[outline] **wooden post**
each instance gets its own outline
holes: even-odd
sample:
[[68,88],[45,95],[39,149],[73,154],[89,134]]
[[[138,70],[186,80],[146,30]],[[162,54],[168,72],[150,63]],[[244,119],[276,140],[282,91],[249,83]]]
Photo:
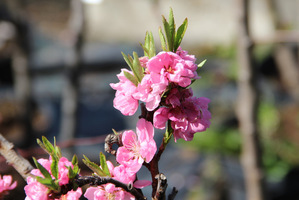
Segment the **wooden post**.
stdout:
[[264,175],[262,169],[262,161],[261,163],[262,154],[257,127],[257,118],[258,98],[257,79],[256,70],[253,63],[253,57],[252,53],[253,47],[253,43],[250,37],[248,18],[249,18],[249,0],[238,0],[239,21],[238,30],[239,35],[238,40],[238,61],[239,65],[238,82],[238,95],[236,111],[239,122],[239,126],[242,136],[242,151],[241,160],[244,172],[246,189],[247,200],[263,200],[265,196],[264,185]]
[[[71,56],[70,61],[65,68],[65,85],[63,89],[62,98],[62,110],[61,127],[59,135],[59,140],[62,142],[74,138],[76,134],[77,124],[78,95],[79,85],[79,75],[80,65],[82,64],[81,53],[83,42],[84,19],[83,6],[80,0],[71,0],[71,8],[70,29],[71,45],[70,43],[71,52]],[[68,149],[66,153],[67,154],[72,154],[71,149]],[[66,155],[71,156],[73,155]]]

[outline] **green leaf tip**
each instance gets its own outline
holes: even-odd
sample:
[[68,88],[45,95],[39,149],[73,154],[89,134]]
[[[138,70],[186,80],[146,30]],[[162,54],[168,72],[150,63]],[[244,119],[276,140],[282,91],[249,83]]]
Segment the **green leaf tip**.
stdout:
[[204,60],[200,63],[198,64],[198,68],[200,68],[206,63],[207,59]]
[[[176,52],[181,43],[187,28],[188,24],[188,19],[186,18],[180,27],[176,31],[176,26],[175,22],[172,8],[170,8],[169,17],[168,22],[164,16],[162,16],[162,21],[164,29],[165,35],[161,32],[163,31],[159,29],[159,34],[161,42],[162,47],[163,51],[165,49],[168,51]],[[167,46],[166,48],[166,44],[167,42]]]

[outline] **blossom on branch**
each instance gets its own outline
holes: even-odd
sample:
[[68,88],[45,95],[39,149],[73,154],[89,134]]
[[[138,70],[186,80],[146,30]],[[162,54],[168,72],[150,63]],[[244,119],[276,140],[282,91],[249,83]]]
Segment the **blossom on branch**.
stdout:
[[132,115],[137,111],[138,105],[138,100],[133,97],[132,95],[136,93],[136,87],[131,81],[127,79],[124,73],[132,73],[128,70],[124,69],[122,69],[121,73],[117,75],[118,78],[120,82],[115,84],[111,83],[110,85],[113,89],[117,90],[115,96],[113,103],[114,107],[119,110],[122,114],[127,116],[127,115],[131,116]]
[[209,127],[210,123],[211,115],[208,109],[208,104],[210,100],[204,97],[196,98],[198,97],[192,97],[192,91],[187,89],[179,91],[179,90],[175,88],[170,92],[165,101],[166,103],[166,107],[160,107],[154,114],[154,125],[156,128],[163,129],[166,127],[166,123],[169,119],[172,127],[175,141],[180,138],[184,139],[186,141],[191,141],[193,138],[195,133],[205,131]]
[[137,124],[136,135],[132,130],[126,131],[122,134],[122,140],[123,146],[119,147],[117,151],[116,158],[117,162],[127,167],[130,171],[134,173],[138,172],[142,165],[145,160],[146,163],[150,162],[155,154],[157,147],[153,137],[154,137],[154,129],[152,124],[144,119],[140,119]]
[[[24,189],[25,189],[26,196],[27,194],[26,200],[48,200],[49,196],[50,194],[51,196],[51,189],[50,189],[43,184],[42,184],[36,180],[38,179],[32,177],[28,177],[27,180],[27,184]],[[73,165],[67,158],[63,157],[62,156],[59,160],[58,165],[58,182],[59,186],[64,186],[68,184],[69,184],[69,179],[68,175],[69,171],[67,167],[73,167]],[[67,191],[67,193],[62,195],[59,199],[74,200],[79,199],[82,194],[82,192],[81,188],[79,188],[75,191],[71,190],[72,191]],[[51,157],[51,155],[49,159],[44,159],[42,158],[37,160],[38,164],[39,163],[47,170],[54,180],[54,177],[51,171],[51,166],[53,161]],[[33,169],[31,172],[32,175],[39,177],[44,177],[43,173],[38,169]]]
[[12,181],[12,176],[10,175],[3,175],[3,176],[2,178],[0,174],[0,197],[1,195],[1,194],[5,194],[7,191],[12,190],[17,186],[17,182],[15,181],[13,184]]

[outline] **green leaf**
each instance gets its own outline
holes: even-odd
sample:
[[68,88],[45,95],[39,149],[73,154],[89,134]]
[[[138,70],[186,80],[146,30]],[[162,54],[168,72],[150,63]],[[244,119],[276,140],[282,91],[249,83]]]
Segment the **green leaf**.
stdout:
[[112,129],[112,130],[115,135],[119,135],[119,133],[114,129]]
[[37,143],[40,147],[46,151],[46,147],[45,146],[40,139],[37,139]]
[[130,68],[131,70],[133,67],[133,65],[131,59],[129,59],[129,57],[122,52],[121,53],[124,59]]
[[168,47],[168,51],[169,51],[173,50],[170,48],[172,47],[171,42],[172,44],[171,37],[171,33],[169,24],[164,16],[163,15],[162,20],[164,27],[165,34]]
[[40,171],[46,179],[52,179],[51,174],[47,171],[49,170],[45,169],[33,156],[33,160],[36,166]]
[[136,77],[130,73],[126,71],[123,71],[126,78],[129,80],[136,86],[138,85],[138,81]]
[[144,74],[144,70],[140,63],[139,58],[136,52],[133,52],[133,66],[132,70],[134,74],[138,81],[138,82],[142,82],[141,81],[144,75],[143,72]]
[[174,51],[175,53],[177,49],[180,45],[186,31],[188,24],[188,19],[186,18],[181,26],[179,27],[175,36],[174,47]]
[[37,176],[36,175],[36,180],[42,184],[44,185],[51,190],[58,191],[59,191],[60,186],[58,185],[60,184],[56,184],[54,180],[50,179],[45,179],[41,177]]
[[206,59],[203,61],[199,64],[198,63],[198,68],[200,68],[205,64],[207,60]]
[[161,26],[159,29],[159,35],[161,43],[161,46],[163,51],[167,51],[167,47],[165,37],[162,31]]
[[56,178],[54,179],[58,179],[58,172],[59,174],[58,169],[58,163],[59,161],[56,157],[52,156],[51,171],[52,175]]
[[174,53],[174,43],[176,28],[174,19],[173,12],[172,8],[170,8],[169,17],[169,22],[170,38],[169,37],[170,44],[169,42],[170,51],[173,51]]
[[76,155],[74,155],[72,159],[72,163],[73,165],[77,165],[78,163],[78,159]]
[[43,145],[44,145],[46,151],[51,155],[55,152],[55,148],[54,147],[45,136],[42,136]]
[[165,148],[166,146],[169,142],[173,134],[173,130],[171,126],[171,121],[169,120],[168,119],[166,131],[164,135],[163,142]]
[[154,39],[152,32],[150,32],[149,36],[150,40],[149,49],[149,56],[147,57],[151,58],[155,56],[156,55],[156,51]]
[[91,161],[84,155],[83,154],[84,159],[83,160],[84,164],[88,167],[98,175],[102,177],[105,177],[106,175],[102,169],[95,163]]
[[103,171],[106,175],[107,176],[111,177],[111,176],[107,163],[105,155],[101,152],[100,153],[100,161],[101,167]]

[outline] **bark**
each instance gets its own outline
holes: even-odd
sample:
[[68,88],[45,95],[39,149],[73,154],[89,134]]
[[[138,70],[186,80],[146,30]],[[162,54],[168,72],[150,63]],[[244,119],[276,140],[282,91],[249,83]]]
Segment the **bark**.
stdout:
[[21,156],[13,149],[14,147],[14,145],[8,141],[0,134],[0,154],[2,154],[6,160],[8,164],[13,166],[16,170],[24,179],[26,182],[27,177],[30,176],[30,173],[33,168],[29,161],[25,159]]
[[253,43],[250,37],[248,18],[249,17],[248,8],[249,0],[238,0],[239,20],[238,60],[239,64],[238,85],[239,93],[238,95],[236,112],[239,122],[239,126],[242,136],[242,143],[243,141],[241,160],[244,172],[246,189],[247,200],[261,200],[265,198],[264,183],[264,177],[262,169],[262,164],[261,162],[262,154],[257,127],[257,116],[258,100],[257,77],[253,62],[253,56],[252,52],[253,48]]

